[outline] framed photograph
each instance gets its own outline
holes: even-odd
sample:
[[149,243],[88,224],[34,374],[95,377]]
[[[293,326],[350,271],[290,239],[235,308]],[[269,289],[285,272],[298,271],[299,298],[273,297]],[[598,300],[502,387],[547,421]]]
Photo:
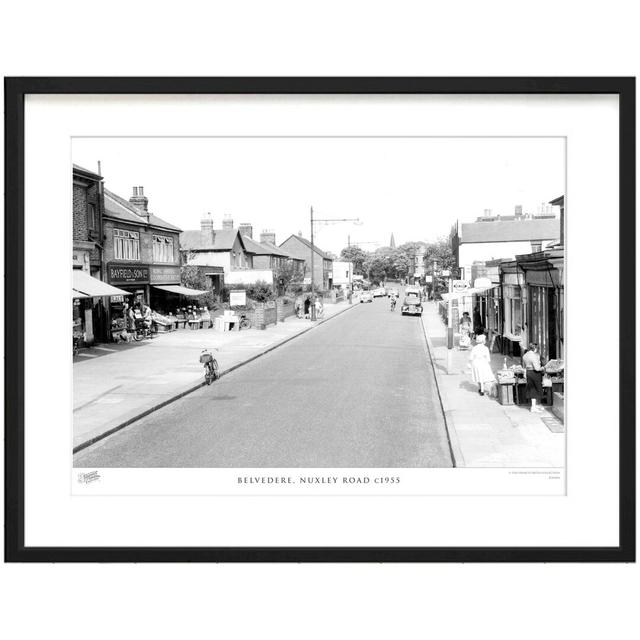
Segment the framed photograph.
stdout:
[[9,561],[264,562],[635,562],[635,78],[5,78],[6,254],[6,495],[5,559]]

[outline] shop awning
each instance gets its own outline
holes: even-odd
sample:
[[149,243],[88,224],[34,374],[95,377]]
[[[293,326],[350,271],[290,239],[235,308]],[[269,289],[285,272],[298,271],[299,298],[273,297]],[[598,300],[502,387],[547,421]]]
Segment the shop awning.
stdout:
[[192,297],[196,297],[207,293],[207,291],[201,290],[192,289],[185,287],[177,285],[154,285],[154,288],[173,293],[178,294],[185,296]]
[[72,283],[72,298],[83,298],[109,296],[124,295],[130,295],[127,291],[114,287],[100,280],[91,276],[85,272],[79,269],[74,269],[72,273],[73,278]]
[[462,291],[447,293],[442,294],[443,301],[447,302],[450,300],[459,300],[466,297],[470,297],[474,295],[480,295],[488,291],[500,286],[496,284],[489,287],[474,288],[470,288]]

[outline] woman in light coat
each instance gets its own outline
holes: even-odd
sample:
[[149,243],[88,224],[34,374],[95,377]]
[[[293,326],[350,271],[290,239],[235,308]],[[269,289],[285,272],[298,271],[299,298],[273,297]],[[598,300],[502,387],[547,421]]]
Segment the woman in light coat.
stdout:
[[495,383],[495,377],[490,365],[490,353],[485,343],[486,339],[486,335],[478,335],[476,338],[476,344],[471,350],[469,360],[471,367],[472,378],[474,382],[478,384],[479,388],[478,390],[480,395],[484,395],[485,391],[485,385]]

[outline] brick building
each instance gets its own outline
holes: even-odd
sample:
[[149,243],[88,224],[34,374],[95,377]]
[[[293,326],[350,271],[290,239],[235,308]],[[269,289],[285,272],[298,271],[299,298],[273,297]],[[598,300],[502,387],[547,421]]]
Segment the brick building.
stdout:
[[311,283],[311,263],[313,254],[313,281],[316,287],[320,287],[323,291],[327,291],[332,288],[333,280],[333,259],[326,253],[320,249],[314,244],[312,249],[311,243],[300,235],[294,234],[278,246],[288,253],[293,259],[304,260],[305,264],[305,268],[304,277]]
[[180,295],[180,254],[179,235],[182,230],[149,212],[148,201],[142,186],[134,187],[132,197],[128,200],[104,188],[104,207],[103,224],[105,279],[108,283],[125,291],[126,295],[111,298],[109,312],[113,332],[121,330],[124,323],[124,303],[131,304],[135,301],[143,301],[159,312],[174,312]]
[[[101,242],[103,230],[103,217],[104,203],[102,183],[103,176],[73,164],[72,175],[72,232],[73,236],[72,251],[73,285],[80,287],[79,281],[87,282],[87,276],[102,281],[103,273],[103,259]],[[79,346],[91,344],[96,340],[105,340],[107,331],[107,321],[104,304],[101,298],[92,296],[73,288],[73,336]]]

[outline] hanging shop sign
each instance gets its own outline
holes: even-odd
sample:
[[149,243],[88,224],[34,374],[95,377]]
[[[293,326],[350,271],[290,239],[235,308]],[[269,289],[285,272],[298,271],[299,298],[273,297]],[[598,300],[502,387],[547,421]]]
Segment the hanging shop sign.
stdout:
[[465,280],[453,280],[452,285],[453,291],[455,292],[464,291],[468,289],[469,287],[469,282]]
[[181,281],[180,276],[180,266],[150,266],[150,284],[180,284]]
[[149,284],[149,265],[145,264],[131,264],[116,262],[110,262],[107,265],[107,275],[110,284]]

